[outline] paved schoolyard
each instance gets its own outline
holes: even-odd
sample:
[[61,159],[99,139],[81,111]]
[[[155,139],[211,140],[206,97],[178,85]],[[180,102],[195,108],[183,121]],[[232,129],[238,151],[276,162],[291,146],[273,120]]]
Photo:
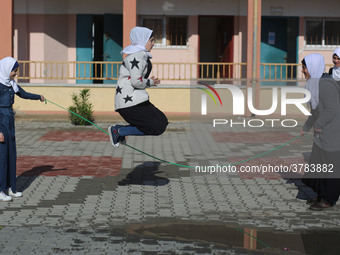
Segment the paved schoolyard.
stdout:
[[[182,166],[161,162],[128,146],[121,146],[117,149],[113,148],[107,135],[93,126],[77,127],[62,121],[54,122],[22,121],[18,120],[16,124],[18,159],[17,182],[18,190],[23,191],[25,197],[0,203],[0,246],[0,254],[265,254],[283,254],[288,251],[292,254],[312,254],[323,247],[316,236],[323,231],[340,230],[340,211],[338,205],[331,211],[315,212],[309,210],[304,201],[312,192],[297,179],[284,178],[279,174],[228,173],[224,174],[198,174],[192,169],[184,166],[199,164],[213,164],[212,159],[222,163],[240,162],[273,149],[298,135],[297,130],[270,129],[254,133],[247,129],[225,129],[221,131],[207,130],[196,134],[188,121],[172,121],[166,133],[158,137],[129,137],[126,143],[153,156]],[[247,165],[304,163],[311,149],[312,137],[305,137],[265,155],[240,164]],[[110,123],[102,122],[97,125],[106,130]]]

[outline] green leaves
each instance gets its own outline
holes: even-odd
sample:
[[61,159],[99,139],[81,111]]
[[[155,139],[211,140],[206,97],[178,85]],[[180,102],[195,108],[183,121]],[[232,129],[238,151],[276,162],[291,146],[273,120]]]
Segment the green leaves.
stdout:
[[[91,102],[89,102],[90,93],[90,89],[85,89],[81,90],[79,95],[78,95],[74,93],[72,95],[72,100],[74,104],[74,105],[69,107],[68,110],[73,112],[92,122],[94,121],[93,112],[93,106]],[[70,112],[69,119],[70,119],[72,124],[77,125],[90,125],[90,123],[83,119],[71,113]]]

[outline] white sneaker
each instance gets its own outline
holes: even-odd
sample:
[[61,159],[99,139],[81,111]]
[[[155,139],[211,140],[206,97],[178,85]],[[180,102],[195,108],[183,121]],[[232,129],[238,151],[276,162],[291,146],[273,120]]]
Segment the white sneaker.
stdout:
[[11,188],[10,187],[8,192],[9,196],[16,198],[22,197],[23,196],[22,192],[14,192],[16,193],[12,192]]
[[11,196],[7,196],[2,190],[0,193],[0,201],[5,201],[5,202],[13,200],[12,199],[12,197]]

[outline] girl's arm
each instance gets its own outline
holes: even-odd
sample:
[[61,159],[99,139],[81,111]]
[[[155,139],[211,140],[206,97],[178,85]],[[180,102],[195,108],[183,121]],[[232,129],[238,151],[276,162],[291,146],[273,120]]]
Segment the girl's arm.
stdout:
[[15,94],[24,99],[38,100],[43,101],[45,100],[44,96],[31,93],[27,92],[22,88],[18,85],[19,91]]

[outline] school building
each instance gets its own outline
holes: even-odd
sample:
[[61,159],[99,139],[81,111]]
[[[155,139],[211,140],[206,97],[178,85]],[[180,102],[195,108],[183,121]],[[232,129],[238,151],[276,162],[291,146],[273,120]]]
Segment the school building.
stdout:
[[[190,88],[198,79],[213,83],[233,82],[236,86],[253,86],[269,88],[272,83],[295,85],[303,82],[300,61],[308,54],[317,52],[324,56],[327,65],[326,72],[332,64],[332,53],[340,44],[340,17],[338,13],[336,0],[300,0],[189,0],[94,0],[1,0],[2,6],[0,10],[0,58],[11,56],[19,60],[21,65],[19,83],[28,91],[45,95],[45,97],[66,107],[72,104],[71,95],[78,92],[83,88],[91,88],[91,101],[97,114],[113,114],[114,90],[120,64],[123,58],[119,51],[129,44],[129,31],[136,25],[149,27],[156,32],[156,44],[152,51],[153,74],[161,79],[162,85],[157,88],[149,89],[151,101],[166,113],[185,114],[190,113]],[[17,98],[15,108],[19,111],[30,113],[66,113],[52,105],[41,106],[36,103]],[[258,97],[257,102],[260,106],[266,97]]]

